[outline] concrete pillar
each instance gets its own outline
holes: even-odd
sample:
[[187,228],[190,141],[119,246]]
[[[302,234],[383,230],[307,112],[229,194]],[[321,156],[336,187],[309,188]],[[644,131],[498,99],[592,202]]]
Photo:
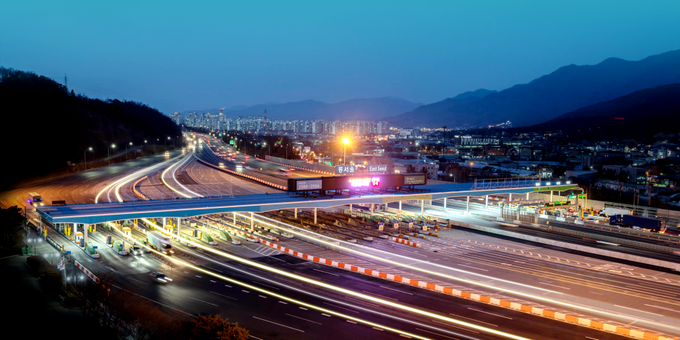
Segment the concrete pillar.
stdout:
[[443,203],[443,208],[446,209],[447,207],[447,199],[445,196]]
[[83,229],[84,229],[83,233],[84,237],[84,242],[85,246],[87,246],[88,240],[88,233],[89,225],[84,225]]
[[298,208],[294,208],[294,218],[297,219],[297,212]]
[[399,201],[399,208],[398,206],[399,210],[402,210],[402,201]]
[[489,196],[487,195],[485,195],[485,208],[488,208],[489,198]]
[[181,225],[181,219],[179,218],[177,218],[177,236],[180,237],[181,237],[180,229]]
[[352,211],[352,204],[349,204],[349,208],[351,214]]
[[317,224],[317,209],[319,209],[315,207],[314,210],[314,224]]
[[510,193],[509,196],[509,201],[512,201],[512,193]]
[[231,213],[233,214],[233,223],[236,227],[236,216],[235,212]]
[[252,212],[250,213],[251,217],[250,225],[251,229],[251,232],[254,232],[254,213]]
[[421,214],[424,214],[424,200],[421,200]]
[[553,191],[550,191],[550,202],[553,202]]
[[77,224],[75,223],[73,223],[73,230],[71,236],[72,234],[74,241],[75,239],[75,237],[77,233]]
[[527,192],[526,195],[526,200],[529,200],[529,194],[531,193]]
[[163,222],[162,225],[162,229],[165,230],[165,228],[167,221],[165,217],[163,217],[162,222]]
[[469,212],[470,198],[470,196],[466,196],[466,212]]
[[374,205],[372,202],[370,205],[370,211],[372,215],[374,211]]

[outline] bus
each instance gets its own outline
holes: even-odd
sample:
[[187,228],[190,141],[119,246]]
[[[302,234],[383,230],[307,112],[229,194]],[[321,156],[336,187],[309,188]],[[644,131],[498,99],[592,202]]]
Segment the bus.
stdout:
[[41,197],[38,193],[32,192],[28,194],[28,203],[34,206],[42,206],[45,204],[41,201],[43,201]]

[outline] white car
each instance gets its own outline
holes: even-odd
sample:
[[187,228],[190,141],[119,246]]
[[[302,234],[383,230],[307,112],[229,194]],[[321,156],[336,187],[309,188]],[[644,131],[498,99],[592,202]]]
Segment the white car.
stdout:
[[160,283],[164,283],[164,284],[172,281],[172,279],[168,278],[165,274],[152,272],[150,275],[153,279],[155,282]]

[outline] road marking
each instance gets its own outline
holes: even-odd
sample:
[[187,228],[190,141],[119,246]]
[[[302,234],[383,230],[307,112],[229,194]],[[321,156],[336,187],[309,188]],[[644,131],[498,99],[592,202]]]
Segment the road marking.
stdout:
[[257,340],[264,340],[262,338],[256,337],[250,334],[249,333],[249,337],[252,338],[253,338]]
[[404,337],[410,339],[413,337],[403,334],[398,334],[402,337]]
[[416,330],[417,330],[428,333],[432,334],[446,338],[456,340],[460,340],[460,339],[444,335],[437,333],[422,329],[416,328]]
[[335,277],[339,276],[339,275],[332,273],[321,270],[315,269],[313,269],[313,270],[324,273],[330,275],[337,276]]
[[378,296],[382,298],[383,298],[391,300],[398,301],[400,300],[393,298],[378,294],[363,290],[361,291],[367,294]]
[[277,301],[280,303],[286,305],[284,304],[289,304],[287,302],[281,301]]
[[214,294],[227,298],[234,300],[238,300],[238,299],[228,296],[221,294],[216,292],[210,291],[210,293]]
[[323,303],[334,307],[337,308],[343,309],[354,313],[360,314],[360,312],[358,311],[353,310],[348,308],[336,305],[329,303],[325,302]]
[[321,323],[304,318],[290,314],[286,313],[285,315],[286,315],[303,320],[313,323],[321,325],[323,324]]
[[593,292],[589,291],[589,293],[599,295],[604,295],[601,293]]
[[273,289],[280,290],[278,287],[276,287],[262,283],[257,281],[253,281],[253,282],[261,285],[266,286]]
[[675,312],[680,313],[680,311],[678,310],[676,310],[664,307],[654,305],[644,304],[647,306],[661,309]]
[[246,290],[242,290],[242,292],[248,293],[250,292]]
[[274,322],[261,318],[254,316],[253,317],[253,318],[266,322],[277,325],[294,330],[304,333],[304,331],[296,328],[291,327],[281,324]]
[[385,331],[383,329],[375,327],[371,327],[374,329],[380,331]]
[[513,318],[502,315],[494,313],[488,312],[481,310],[469,307],[468,308],[468,309],[479,312],[495,316],[505,318],[511,320]]
[[197,275],[195,275],[195,277],[199,278],[203,278],[201,276]]
[[261,298],[267,299],[266,298],[268,297],[261,295],[257,295]]
[[587,339],[598,340],[600,340],[598,338],[594,338],[592,337],[586,336]]
[[448,314],[457,317],[466,319],[485,324],[495,327],[498,327],[498,325],[493,324],[479,320],[472,318],[467,317],[458,315],[456,314],[450,313]]
[[210,280],[211,283],[216,283],[216,281],[214,280]]
[[459,266],[467,267],[470,268],[478,270],[487,271],[489,270],[474,267],[462,264],[459,264]]
[[[642,311],[638,309],[633,308],[619,305],[614,305],[614,306],[627,309],[636,311],[640,312],[644,312],[646,313],[655,315],[660,316],[665,316],[663,315],[646,311]],[[652,321],[653,320],[641,318],[638,317],[638,319],[640,319],[648,321]]]
[[327,317],[331,317],[332,316],[324,313],[322,313],[320,314]]
[[385,289],[386,289],[395,291],[410,295],[414,295],[412,293],[396,289],[388,287],[382,286],[378,286]]
[[225,287],[232,288],[232,286],[225,284]]
[[299,309],[305,310],[309,310],[307,308],[303,307],[299,307]]
[[467,331],[472,332],[478,334],[479,332],[469,329],[462,327],[456,326],[450,323],[440,321],[436,320],[431,320],[432,322],[444,325],[451,327],[456,328]]
[[565,289],[570,290],[570,288],[568,287],[561,286],[552,284],[539,281],[539,283],[552,286]]
[[188,297],[188,298],[202,302],[206,303],[207,304],[214,305],[212,306],[218,307],[218,305],[208,302],[192,297]]

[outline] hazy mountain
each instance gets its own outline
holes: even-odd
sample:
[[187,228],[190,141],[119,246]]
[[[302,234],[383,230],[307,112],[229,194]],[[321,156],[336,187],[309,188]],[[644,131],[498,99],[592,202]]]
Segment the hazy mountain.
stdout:
[[[312,100],[283,103],[271,103],[248,106],[239,106],[224,109],[225,115],[229,118],[236,118],[240,116],[263,115],[266,108],[268,118],[278,120],[322,119],[327,120],[380,120],[412,110],[421,105],[398,98],[392,97],[375,98],[354,99],[331,104]],[[219,109],[200,111],[205,112],[218,113]]]
[[564,134],[573,137],[590,139],[615,137],[628,138],[651,136],[660,132],[670,132],[677,133],[680,129],[680,84],[671,84],[642,90],[611,100],[599,103],[569,112],[542,124],[514,129],[518,131],[549,131],[562,130]]
[[498,123],[510,120],[514,126],[530,125],[543,122],[573,110],[600,102],[613,99],[638,90],[680,82],[680,50],[647,57],[639,61],[630,61],[614,58],[609,58],[598,64],[585,66],[569,65],[525,84],[517,85],[496,93],[491,93],[476,100],[472,98],[462,98],[468,101],[450,98],[440,102],[422,106],[410,112],[391,118],[390,121],[397,126],[465,126],[472,127]]

